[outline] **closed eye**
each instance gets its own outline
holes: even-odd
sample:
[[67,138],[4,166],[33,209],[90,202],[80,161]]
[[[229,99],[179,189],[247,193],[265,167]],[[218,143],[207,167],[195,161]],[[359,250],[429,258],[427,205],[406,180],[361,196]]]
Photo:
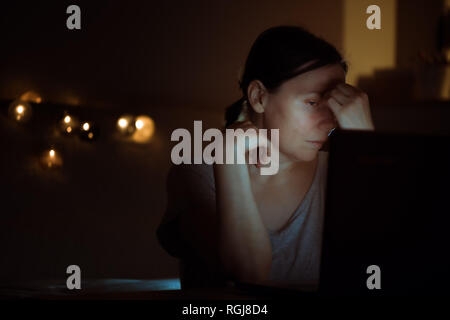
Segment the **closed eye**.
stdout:
[[317,102],[315,101],[310,101],[308,102],[310,105],[314,105],[313,106],[317,104]]

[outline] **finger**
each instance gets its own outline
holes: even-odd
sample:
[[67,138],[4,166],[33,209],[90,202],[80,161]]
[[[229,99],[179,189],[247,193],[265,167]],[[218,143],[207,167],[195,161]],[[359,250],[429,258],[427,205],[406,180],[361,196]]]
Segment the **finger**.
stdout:
[[334,99],[342,105],[348,104],[351,100],[351,98],[347,96],[341,91],[337,89],[333,89],[331,92],[331,97],[336,98]]
[[257,149],[256,148],[254,149],[250,149],[247,154],[248,156],[248,162],[249,164],[253,164],[257,165],[258,163]]
[[359,92],[354,87],[348,84],[344,83],[338,83],[340,84],[336,85],[336,88],[343,92],[345,95],[350,96],[357,94]]
[[269,139],[268,139],[263,135],[258,135],[257,144],[256,146],[254,145],[249,148],[249,153],[250,159],[254,159],[253,160],[260,165],[270,164],[270,150],[269,146],[271,146],[271,143]]
[[248,127],[252,125],[251,121],[247,120],[242,120],[244,121],[237,121],[233,123],[233,124],[228,127],[229,128],[235,128]]
[[270,162],[269,154],[268,149],[267,147],[260,147],[259,150],[259,155],[258,153],[259,159],[259,163],[265,165],[269,164]]
[[335,97],[330,97],[328,100],[328,104],[331,110],[332,110],[336,117],[338,116],[341,111],[343,107],[344,106],[340,105],[336,99],[333,98]]

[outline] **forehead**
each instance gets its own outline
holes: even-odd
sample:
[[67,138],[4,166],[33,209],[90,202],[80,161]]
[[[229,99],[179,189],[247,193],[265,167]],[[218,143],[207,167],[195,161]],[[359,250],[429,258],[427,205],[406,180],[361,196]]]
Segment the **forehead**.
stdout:
[[341,82],[345,82],[345,72],[343,68],[338,64],[333,64],[320,67],[298,75],[294,78],[290,79],[283,84],[286,88],[291,89],[302,92],[322,92],[330,89],[336,85]]

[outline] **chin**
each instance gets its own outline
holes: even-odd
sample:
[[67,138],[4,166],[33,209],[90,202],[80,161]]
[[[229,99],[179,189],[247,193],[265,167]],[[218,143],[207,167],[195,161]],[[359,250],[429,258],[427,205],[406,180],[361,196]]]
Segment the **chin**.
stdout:
[[317,149],[309,149],[303,148],[299,150],[301,151],[295,152],[297,153],[292,154],[291,158],[299,162],[306,162],[313,161],[318,155],[319,150]]
[[302,157],[303,161],[307,162],[312,161],[318,156],[318,150],[311,150],[313,151],[305,152],[305,153]]

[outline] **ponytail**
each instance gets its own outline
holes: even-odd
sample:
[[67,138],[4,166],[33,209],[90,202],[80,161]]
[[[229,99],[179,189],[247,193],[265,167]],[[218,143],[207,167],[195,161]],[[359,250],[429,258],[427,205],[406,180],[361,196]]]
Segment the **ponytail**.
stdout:
[[243,104],[246,99],[244,96],[237,101],[226,108],[225,115],[225,126],[227,127],[237,121],[243,109]]

